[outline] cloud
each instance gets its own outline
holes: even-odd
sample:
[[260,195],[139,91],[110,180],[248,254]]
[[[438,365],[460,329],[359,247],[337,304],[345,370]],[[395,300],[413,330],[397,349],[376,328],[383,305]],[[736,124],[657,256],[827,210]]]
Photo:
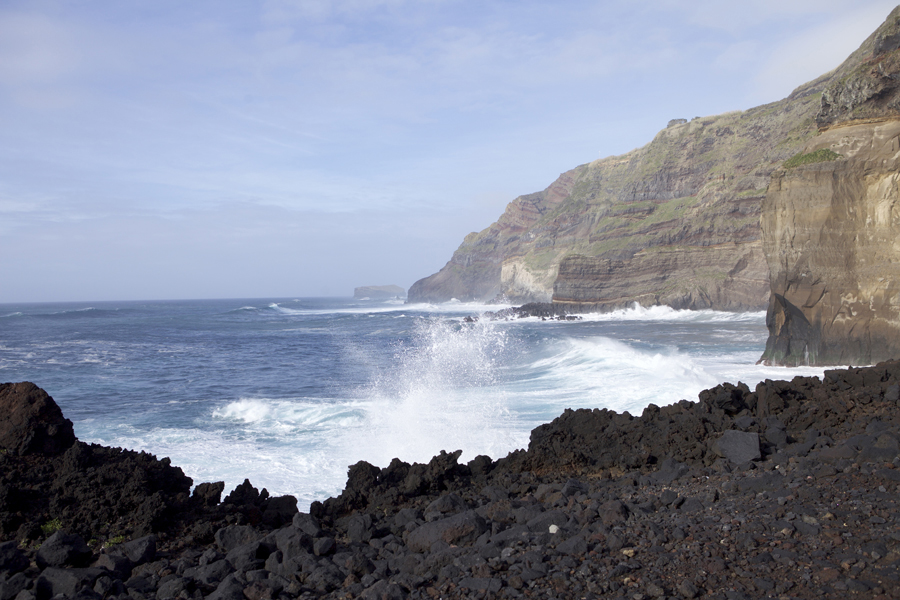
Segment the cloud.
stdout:
[[785,97],[797,87],[822,75],[839,66],[886,18],[893,6],[887,6],[883,3],[874,3],[869,6],[856,8],[842,13],[835,19],[826,21],[768,49],[767,58],[755,75],[758,93],[774,98]]

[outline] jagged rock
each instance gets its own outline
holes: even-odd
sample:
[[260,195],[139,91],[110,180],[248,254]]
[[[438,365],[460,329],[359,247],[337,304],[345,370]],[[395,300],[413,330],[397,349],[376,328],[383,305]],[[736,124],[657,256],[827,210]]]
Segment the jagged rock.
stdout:
[[149,535],[127,542],[118,545],[114,551],[125,557],[134,565],[140,565],[152,561],[156,558],[157,544],[158,537],[154,535]]
[[13,541],[0,543],[0,573],[13,574],[24,570],[29,566],[30,562],[23,552],[18,548],[18,544]]
[[487,531],[486,523],[482,517],[474,511],[467,511],[447,518],[424,524],[411,531],[406,541],[410,549],[415,552],[427,552],[435,542],[441,541],[451,544],[459,545],[472,544],[479,536]]
[[330,537],[321,537],[316,539],[313,545],[313,551],[316,556],[327,556],[334,553],[336,549],[336,545],[334,539]]
[[759,437],[757,433],[728,430],[723,433],[716,443],[716,450],[723,457],[735,464],[744,464],[761,458]]
[[234,525],[219,529],[215,535],[216,544],[220,550],[226,554],[237,547],[256,541],[261,537],[259,532],[251,526],[246,526]]
[[214,506],[219,504],[225,484],[222,481],[213,483],[202,483],[196,486],[193,493],[193,498],[207,506]]
[[[58,595],[63,595],[67,597],[74,597],[84,588],[91,589],[97,579],[105,573],[102,569],[90,568],[71,568],[67,569],[55,567],[47,567],[41,574],[36,583],[36,594],[37,600],[45,600]],[[98,594],[92,596],[98,598]]]
[[91,566],[104,569],[115,575],[120,579],[127,579],[131,572],[134,565],[127,557],[111,553],[101,554]]
[[36,555],[36,562],[40,567],[85,566],[90,562],[92,553],[82,537],[75,534],[69,534],[59,529],[49,537],[39,548]]
[[57,404],[46,392],[30,382],[0,384],[0,447],[9,452],[21,455],[35,454],[54,455],[61,453],[74,444],[75,438],[72,422],[64,417]]
[[297,513],[293,518],[292,523],[294,527],[314,538],[319,537],[323,533],[318,519],[310,514],[304,513]]

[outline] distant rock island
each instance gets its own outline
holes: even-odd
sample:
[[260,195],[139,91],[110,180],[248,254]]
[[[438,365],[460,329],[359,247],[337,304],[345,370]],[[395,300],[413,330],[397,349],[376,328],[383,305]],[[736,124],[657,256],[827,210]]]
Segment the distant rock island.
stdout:
[[409,302],[504,299],[513,303],[550,303],[554,314],[613,310],[633,305],[665,305],[680,309],[768,310],[769,339],[763,360],[769,364],[824,365],[871,364],[900,354],[900,207],[900,10],[898,6],[872,35],[836,69],[795,89],[788,98],[755,108],[713,116],[671,120],[648,145],[625,154],[600,159],[565,172],[545,190],[514,199],[497,221],[482,231],[469,234],[441,271],[414,283],[409,290]]
[[379,299],[406,298],[406,290],[400,286],[394,285],[382,285],[380,286],[363,286],[354,288],[354,299]]

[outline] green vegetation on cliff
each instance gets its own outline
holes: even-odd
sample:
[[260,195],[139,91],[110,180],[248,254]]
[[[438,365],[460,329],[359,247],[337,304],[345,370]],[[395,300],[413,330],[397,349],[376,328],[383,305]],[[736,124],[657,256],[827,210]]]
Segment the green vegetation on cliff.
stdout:
[[829,149],[820,149],[813,152],[807,153],[799,153],[786,161],[783,165],[783,169],[791,169],[803,165],[812,164],[821,162],[832,161],[842,158],[842,155],[835,152]]
[[[510,203],[499,220],[480,232],[469,235],[440,273],[415,282],[409,298],[448,299],[465,287],[467,297],[489,300],[500,292],[514,302],[550,301],[559,277],[561,260],[572,254],[591,259],[625,261],[629,266],[617,271],[616,282],[606,278],[576,282],[577,273],[568,271],[568,301],[595,304],[612,295],[611,285],[620,301],[622,292],[643,302],[650,298],[685,307],[763,308],[768,299],[767,266],[761,252],[735,252],[734,245],[761,244],[759,220],[763,195],[775,170],[840,158],[835,152],[803,152],[819,130],[817,119],[824,107],[843,101],[847,95],[834,87],[835,80],[863,80],[881,67],[871,61],[871,51],[858,51],[832,72],[797,88],[788,98],[746,110],[672,122],[646,145],[622,155],[599,159],[569,170],[543,191],[520,197]],[[713,249],[709,252],[682,252],[680,263],[666,266],[667,272],[648,274],[654,267],[646,262],[653,248]],[[697,274],[704,270],[727,275],[714,277],[717,288]],[[873,35],[866,43],[875,48],[880,37]],[[860,98],[871,92],[859,91]]]

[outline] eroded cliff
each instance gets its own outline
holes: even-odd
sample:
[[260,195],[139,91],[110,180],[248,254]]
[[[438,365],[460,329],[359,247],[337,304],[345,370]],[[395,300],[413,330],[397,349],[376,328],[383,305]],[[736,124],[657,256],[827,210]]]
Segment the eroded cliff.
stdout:
[[[509,205],[500,219],[485,230],[468,235],[442,271],[415,283],[409,290],[409,301],[487,300],[503,294],[512,302],[549,301],[611,307],[635,302],[697,308],[715,307],[737,309],[764,308],[769,293],[759,235],[759,210],[771,172],[792,155],[816,132],[814,118],[820,104],[821,81],[798,89],[789,99],[745,111],[672,123],[649,144],[624,155],[597,160],[564,173],[547,190],[518,198]],[[611,261],[618,266],[600,277],[595,276]]]
[[827,365],[870,364],[900,355],[900,152],[900,6],[855,54],[860,64],[825,89],[817,122],[823,129],[796,158],[774,173],[764,204],[761,224],[765,251],[771,275],[771,299],[767,315],[769,337],[761,362],[789,365],[808,364]]
[[[469,234],[442,270],[417,282],[409,289],[409,301],[490,300],[501,295],[515,303],[536,301],[568,304],[573,310],[605,310],[638,302],[644,305],[664,304],[679,308],[740,310],[765,308],[769,299],[768,268],[762,249],[760,210],[771,176],[788,159],[804,149],[820,128],[852,119],[875,118],[889,106],[894,106],[890,76],[877,80],[860,76],[871,72],[870,58],[893,44],[891,35],[873,36],[838,69],[796,89],[787,99],[751,109],[714,116],[674,120],[647,145],[623,155],[600,159],[568,171],[544,191],[518,198],[509,204],[501,218],[483,231]],[[892,59],[878,64],[884,73],[894,72]]]

